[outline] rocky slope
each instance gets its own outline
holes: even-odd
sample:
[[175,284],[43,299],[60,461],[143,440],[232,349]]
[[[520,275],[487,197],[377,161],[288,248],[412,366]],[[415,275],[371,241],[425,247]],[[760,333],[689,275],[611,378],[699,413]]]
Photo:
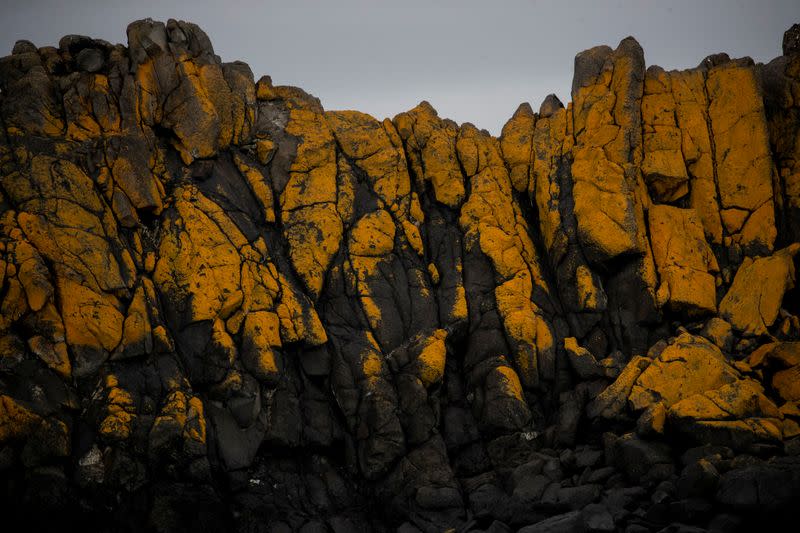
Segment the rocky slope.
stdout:
[[356,111],[328,111],[303,90],[257,80],[244,62],[221,63],[205,33],[192,23],[143,20],[128,26],[128,47],[69,35],[55,49],[20,41],[0,63],[0,503],[6,520],[31,530],[174,531],[492,531],[735,531],[780,524],[800,501],[800,305],[794,286],[800,237],[800,25],[785,34],[782,56],[766,65],[715,54],[685,72],[645,66],[643,51],[633,38],[578,54],[569,106],[550,96],[537,112],[522,104],[499,137],[441,118],[427,102],[383,122]]

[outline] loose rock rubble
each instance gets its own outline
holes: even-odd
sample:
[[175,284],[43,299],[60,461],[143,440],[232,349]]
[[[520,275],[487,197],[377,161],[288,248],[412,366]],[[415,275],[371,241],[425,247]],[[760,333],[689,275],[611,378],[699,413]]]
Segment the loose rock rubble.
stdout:
[[784,36],[784,55],[765,65],[718,54],[683,72],[645,66],[643,51],[633,38],[578,54],[570,105],[548,96],[537,113],[523,103],[497,138],[473,126],[442,119],[428,102],[383,122],[357,111],[325,111],[313,95],[254,77],[246,63],[222,63],[204,32],[191,22],[147,20],[129,25],[127,47],[72,34],[51,48],[20,41],[0,63],[0,484],[3,520],[33,530],[314,532],[318,531],[729,532],[778,527],[795,514],[800,498],[800,304],[795,284],[800,241],[800,25]]

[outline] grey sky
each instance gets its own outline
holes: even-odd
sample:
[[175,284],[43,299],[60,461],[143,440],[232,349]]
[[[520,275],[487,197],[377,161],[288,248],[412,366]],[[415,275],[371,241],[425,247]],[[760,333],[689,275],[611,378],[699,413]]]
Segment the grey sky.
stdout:
[[39,46],[56,44],[64,34],[81,34],[125,44],[125,28],[132,20],[148,17],[163,20],[173,17],[198,23],[209,35],[216,51],[225,61],[240,60],[248,62],[257,78],[268,73],[276,84],[296,85],[319,97],[326,109],[357,109],[382,118],[411,108],[425,98],[444,116],[498,133],[520,102],[528,101],[536,108],[547,94],[554,92],[566,103],[569,99],[574,55],[583,49],[600,44],[615,46],[622,38],[632,34],[644,47],[647,64],[658,64],[668,69],[694,67],[707,55],[718,51],[766,62],[779,54],[783,32],[800,19],[800,1],[689,0],[670,1],[630,0],[600,1],[430,1],[407,0],[395,3],[357,0],[319,1],[293,1],[217,0],[209,3],[172,0],[149,1],[99,0],[0,0],[0,55],[8,54],[17,39],[29,39]]

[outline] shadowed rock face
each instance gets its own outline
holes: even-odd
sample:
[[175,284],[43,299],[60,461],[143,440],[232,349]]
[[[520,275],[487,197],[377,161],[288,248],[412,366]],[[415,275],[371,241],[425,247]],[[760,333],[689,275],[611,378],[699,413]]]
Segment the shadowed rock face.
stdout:
[[438,531],[457,526],[463,531],[649,531],[678,523],[725,532],[781,520],[800,499],[800,311],[794,285],[800,237],[800,58],[796,25],[784,37],[784,54],[766,65],[716,54],[686,72],[648,67],[634,38],[577,55],[570,105],[548,96],[538,113],[523,103],[497,139],[473,126],[440,118],[427,102],[383,122],[357,111],[328,111],[303,90],[257,80],[244,62],[221,63],[205,33],[192,23],[147,20],[128,26],[128,47],[69,35],[54,49],[20,41],[0,63],[0,485],[5,515],[35,528],[178,531]]

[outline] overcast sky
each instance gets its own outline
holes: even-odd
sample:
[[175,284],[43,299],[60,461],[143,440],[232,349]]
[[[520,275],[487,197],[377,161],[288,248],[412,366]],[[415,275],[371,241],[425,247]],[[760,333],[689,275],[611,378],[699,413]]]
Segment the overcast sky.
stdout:
[[748,55],[763,63],[780,54],[783,32],[800,19],[800,0],[686,0],[674,1],[626,0],[604,1],[485,0],[380,2],[363,0],[295,1],[216,0],[212,2],[165,0],[154,1],[94,0],[0,0],[0,55],[9,54],[16,39],[31,39],[37,46],[54,45],[64,34],[81,34],[125,44],[127,23],[145,17],[163,20],[173,17],[198,23],[209,35],[217,53],[224,61],[243,60],[250,64],[256,78],[268,73],[276,84],[296,85],[319,97],[326,109],[359,109],[382,119],[411,108],[424,99],[432,103],[441,116],[472,123],[497,134],[521,101],[529,101],[536,110],[546,94],[556,93],[565,103],[569,100],[574,54],[601,43],[615,46],[623,38],[632,34],[643,46],[647,64],[657,64],[669,69],[693,67],[711,53],[726,52],[732,56]]

